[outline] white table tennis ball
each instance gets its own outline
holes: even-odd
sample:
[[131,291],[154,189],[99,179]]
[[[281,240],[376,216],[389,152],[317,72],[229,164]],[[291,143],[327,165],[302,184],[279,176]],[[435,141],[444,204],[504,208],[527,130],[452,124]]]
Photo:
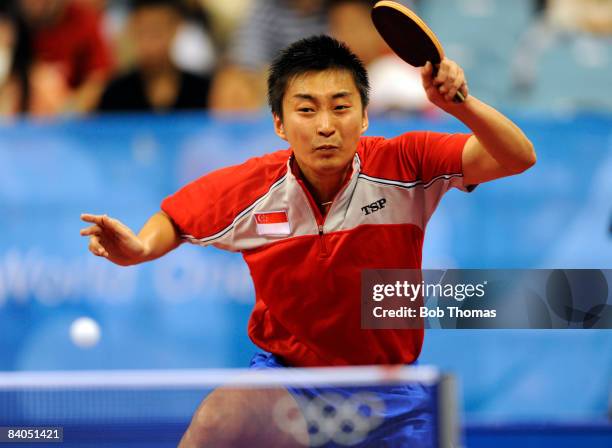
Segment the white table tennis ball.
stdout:
[[73,321],[70,327],[70,336],[73,343],[82,348],[89,348],[95,346],[99,341],[101,332],[98,323],[89,317],[80,317]]

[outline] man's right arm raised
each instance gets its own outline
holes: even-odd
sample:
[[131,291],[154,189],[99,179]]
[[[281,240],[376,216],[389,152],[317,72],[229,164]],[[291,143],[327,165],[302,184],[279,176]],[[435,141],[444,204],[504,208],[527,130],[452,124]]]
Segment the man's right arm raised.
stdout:
[[165,212],[161,211],[152,216],[145,224],[137,235],[128,227],[118,220],[105,215],[82,214],[80,219],[92,225],[80,231],[81,236],[89,237],[89,249],[94,255],[106,258],[117,265],[126,266],[138,264],[158,258],[179,246],[181,242],[179,233],[171,218]]

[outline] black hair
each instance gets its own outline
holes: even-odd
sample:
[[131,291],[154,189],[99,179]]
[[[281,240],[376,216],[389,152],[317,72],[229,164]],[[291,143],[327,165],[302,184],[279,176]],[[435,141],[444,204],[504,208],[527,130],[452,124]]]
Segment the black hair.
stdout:
[[268,77],[268,102],[272,113],[282,118],[282,102],[288,83],[295,77],[310,72],[316,72],[331,69],[345,70],[351,73],[361,98],[362,105],[365,109],[369,101],[369,82],[367,72],[362,62],[345,44],[327,35],[318,35],[299,40],[280,52],[272,62]]

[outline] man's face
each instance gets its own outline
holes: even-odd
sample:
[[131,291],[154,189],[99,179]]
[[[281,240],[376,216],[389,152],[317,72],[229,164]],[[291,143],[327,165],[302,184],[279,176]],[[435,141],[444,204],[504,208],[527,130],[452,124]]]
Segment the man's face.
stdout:
[[293,78],[289,83],[284,94],[282,106],[283,117],[274,116],[275,132],[282,138],[290,143],[299,167],[308,179],[324,176],[343,174],[353,159],[360,137],[368,127],[368,116],[362,105],[360,96],[351,73],[345,70],[326,70],[317,72],[310,72]]
[[132,19],[131,28],[137,63],[141,69],[145,71],[158,69],[167,66],[170,60],[171,48],[180,23],[179,15],[170,7],[161,5],[141,8],[134,12]]

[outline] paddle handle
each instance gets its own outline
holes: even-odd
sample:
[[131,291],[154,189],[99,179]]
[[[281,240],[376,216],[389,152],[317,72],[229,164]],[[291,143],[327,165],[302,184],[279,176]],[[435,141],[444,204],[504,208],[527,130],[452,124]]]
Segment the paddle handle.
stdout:
[[457,92],[453,99],[453,102],[458,103],[463,103],[465,100],[465,98],[462,92],[458,91]]

